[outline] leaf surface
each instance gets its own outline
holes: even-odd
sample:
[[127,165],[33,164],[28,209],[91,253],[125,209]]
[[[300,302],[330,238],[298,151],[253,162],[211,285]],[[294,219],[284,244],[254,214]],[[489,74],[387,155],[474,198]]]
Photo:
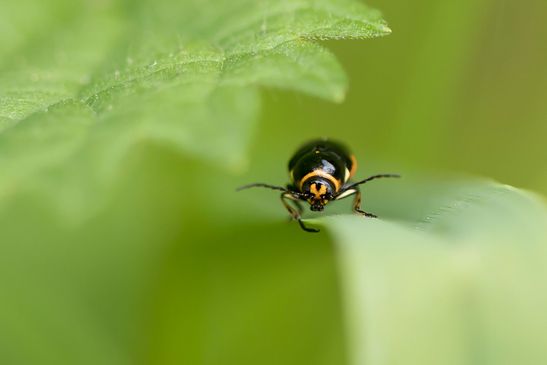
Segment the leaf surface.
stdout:
[[229,1],[160,1],[76,3],[63,0],[45,2],[23,0],[17,3],[5,2],[0,5],[0,22],[6,30],[0,33],[0,148],[0,196],[10,195],[17,190],[44,191],[60,201],[60,207],[71,215],[90,202],[95,190],[109,185],[129,150],[143,141],[152,141],[169,146],[195,158],[214,162],[229,169],[242,169],[246,163],[246,155],[259,113],[259,87],[272,87],[303,92],[332,101],[342,101],[347,87],[346,77],[333,55],[314,41],[321,39],[380,37],[390,32],[379,13],[354,0]]
[[547,209],[543,201],[535,195],[506,186],[488,182],[461,182],[432,187],[421,195],[415,195],[412,201],[398,200],[401,208],[407,216],[403,222],[364,219],[357,216],[335,216],[322,221],[331,231],[339,252],[339,268],[345,293],[346,315],[353,364],[510,364],[521,361],[532,364],[541,362],[547,354],[545,348],[547,315],[543,309],[547,304],[547,270],[544,263],[547,259]]

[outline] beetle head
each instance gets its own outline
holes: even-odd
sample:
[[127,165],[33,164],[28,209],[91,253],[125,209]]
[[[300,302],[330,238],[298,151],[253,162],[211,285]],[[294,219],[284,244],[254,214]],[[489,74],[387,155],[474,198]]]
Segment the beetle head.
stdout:
[[310,209],[313,211],[322,211],[324,207],[329,201],[333,199],[333,193],[334,189],[331,183],[327,180],[323,178],[313,178],[305,182],[302,187],[302,191],[305,196],[306,200],[310,205]]

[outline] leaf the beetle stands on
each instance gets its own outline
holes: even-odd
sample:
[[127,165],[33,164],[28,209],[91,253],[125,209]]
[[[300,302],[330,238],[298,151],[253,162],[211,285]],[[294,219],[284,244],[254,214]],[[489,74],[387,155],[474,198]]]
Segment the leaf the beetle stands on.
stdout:
[[[542,339],[546,339],[547,273],[547,207],[536,195],[496,183],[460,182],[451,184],[443,183],[440,194],[430,193],[419,197],[425,204],[410,204],[403,199],[401,209],[410,213],[406,223],[383,221],[366,221],[354,216],[334,216],[319,221],[331,230],[337,248],[341,281],[343,287],[347,329],[352,363],[356,365],[375,364],[473,364],[477,358],[480,364],[513,364],[521,362],[538,365],[547,355]],[[515,342],[515,336],[528,340]]]

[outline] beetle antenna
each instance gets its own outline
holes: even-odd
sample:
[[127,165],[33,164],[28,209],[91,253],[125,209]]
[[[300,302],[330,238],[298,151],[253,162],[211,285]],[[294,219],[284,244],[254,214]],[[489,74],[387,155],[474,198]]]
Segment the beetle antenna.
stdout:
[[268,188],[273,190],[277,190],[285,192],[289,191],[285,188],[280,186],[278,186],[262,183],[253,183],[251,184],[245,185],[240,187],[236,189],[236,191],[240,191],[246,189],[255,187],[259,187]]
[[380,178],[399,178],[402,176],[398,174],[377,174],[379,175],[374,175],[360,181],[354,183],[348,186],[343,190],[346,190],[351,189],[359,185],[364,184],[372,180]]

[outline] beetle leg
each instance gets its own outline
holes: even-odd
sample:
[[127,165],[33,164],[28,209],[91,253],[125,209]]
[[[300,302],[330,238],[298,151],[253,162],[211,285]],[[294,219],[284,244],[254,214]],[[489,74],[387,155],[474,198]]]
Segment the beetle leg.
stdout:
[[397,174],[377,174],[379,175],[374,175],[362,180],[355,183],[349,185],[347,188],[354,188],[358,186],[359,185],[364,184],[372,180],[380,178],[400,178],[401,176]]
[[354,188],[350,188],[348,189],[344,189],[337,194],[335,198],[335,200],[340,200],[355,194],[359,190]]
[[301,203],[299,201],[295,200],[292,202],[294,202],[300,215],[303,213],[303,207]]
[[[296,207],[299,214],[302,215],[303,211],[303,207],[299,200],[300,198],[296,192],[290,190],[290,188],[286,194],[285,198],[291,200],[294,204]],[[292,215],[291,218],[292,220]]]
[[293,219],[297,220],[300,226],[304,231],[311,232],[319,232],[319,229],[309,228],[305,226],[301,219],[301,212],[299,212],[300,206],[298,204],[299,208],[299,209],[296,209],[290,205],[287,199],[289,199],[295,201],[295,199],[293,195],[289,192],[285,192],[281,194],[281,200],[284,206],[287,210]]
[[281,186],[277,186],[269,184],[263,183],[251,183],[253,184],[248,184],[240,187],[236,189],[236,191],[240,191],[246,189],[255,187],[259,187],[268,188],[274,190],[278,190],[286,192],[288,190],[287,189]]
[[361,193],[359,189],[355,188],[356,189],[355,194],[353,205],[353,211],[364,216],[372,218],[377,218],[377,216],[371,213],[366,212],[361,209]]

